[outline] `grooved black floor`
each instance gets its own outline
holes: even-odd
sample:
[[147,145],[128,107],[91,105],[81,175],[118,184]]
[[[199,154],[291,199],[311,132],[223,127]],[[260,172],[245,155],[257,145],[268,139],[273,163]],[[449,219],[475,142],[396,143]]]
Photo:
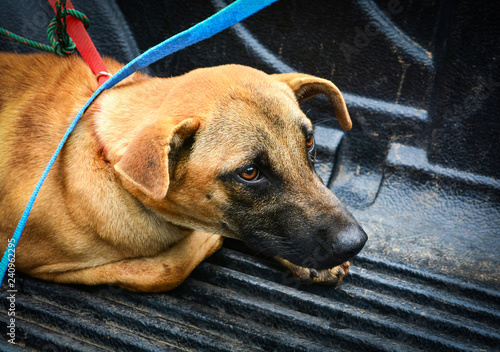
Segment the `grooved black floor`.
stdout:
[[[112,286],[95,287],[59,285],[22,277],[16,295],[16,343],[34,350],[44,350],[87,351],[119,350],[126,351],[190,350],[231,351],[409,351],[426,350],[463,351],[492,351],[498,348],[500,341],[500,296],[497,292],[367,255],[361,255],[353,261],[350,274],[338,288],[299,285],[275,263],[249,255],[239,243],[228,241],[226,247],[198,267],[183,285],[169,293],[151,294],[132,293]],[[7,293],[1,292],[2,312],[7,314]],[[11,347],[4,339],[0,344],[6,350]],[[2,314],[0,324],[7,325],[6,315]]]

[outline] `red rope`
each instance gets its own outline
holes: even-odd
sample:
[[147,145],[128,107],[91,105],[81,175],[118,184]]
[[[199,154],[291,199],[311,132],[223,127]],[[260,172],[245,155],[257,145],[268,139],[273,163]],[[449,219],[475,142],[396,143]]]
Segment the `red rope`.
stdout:
[[[67,15],[67,31],[75,44],[80,54],[92,71],[98,80],[99,86],[103,84],[109,77],[107,69],[102,59],[89,36],[82,22],[70,15]],[[57,0],[48,0],[54,11],[57,13],[56,7],[55,5]],[[75,9],[70,0],[67,0],[66,9]]]

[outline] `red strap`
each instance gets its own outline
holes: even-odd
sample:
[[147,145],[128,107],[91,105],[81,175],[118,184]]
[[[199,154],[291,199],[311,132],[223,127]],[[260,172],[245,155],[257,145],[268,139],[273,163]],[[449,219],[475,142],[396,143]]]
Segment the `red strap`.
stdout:
[[[77,19],[69,15],[67,17],[67,31],[75,44],[80,54],[92,71],[96,75],[100,87],[110,76],[103,74],[108,72],[106,67],[102,59],[89,36],[83,24]],[[56,12],[56,0],[48,0],[54,11]],[[75,9],[70,0],[67,0],[66,9]]]

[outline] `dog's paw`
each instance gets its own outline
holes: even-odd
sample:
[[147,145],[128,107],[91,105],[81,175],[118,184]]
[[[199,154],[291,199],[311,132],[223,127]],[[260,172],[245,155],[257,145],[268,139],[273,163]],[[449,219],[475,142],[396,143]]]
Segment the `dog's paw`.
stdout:
[[280,263],[290,270],[293,275],[300,283],[307,284],[314,284],[316,283],[330,286],[334,286],[341,282],[342,280],[349,272],[350,263],[346,262],[338,266],[334,267],[330,269],[318,270],[310,268],[302,267],[294,264],[282,258],[276,258]]

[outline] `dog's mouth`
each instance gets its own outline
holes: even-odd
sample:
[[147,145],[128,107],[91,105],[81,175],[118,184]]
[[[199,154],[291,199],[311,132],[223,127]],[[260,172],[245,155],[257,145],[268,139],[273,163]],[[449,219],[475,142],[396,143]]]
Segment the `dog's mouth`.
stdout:
[[354,253],[346,259],[346,257],[336,258],[333,253],[322,246],[296,243],[285,237],[272,235],[266,232],[258,231],[244,241],[255,254],[270,257],[279,257],[287,260],[296,265],[308,268],[313,268],[319,270],[329,269],[339,265],[348,260],[359,252]]
[[365,232],[358,226],[352,226],[343,230],[331,240],[325,240],[324,238],[316,236],[297,236],[292,238],[276,235],[263,231],[254,231],[252,235],[242,239],[256,254],[272,257],[280,257],[287,260],[296,265],[319,270],[329,269],[339,265],[351,259],[361,251],[367,239]]

